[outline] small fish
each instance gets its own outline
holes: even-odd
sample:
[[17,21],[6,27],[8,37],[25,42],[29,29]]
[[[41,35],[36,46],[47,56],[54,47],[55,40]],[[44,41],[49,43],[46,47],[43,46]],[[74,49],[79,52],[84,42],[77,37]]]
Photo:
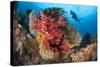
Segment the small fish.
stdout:
[[79,19],[77,15],[74,11],[70,10],[71,17],[76,21],[79,22],[83,19]]

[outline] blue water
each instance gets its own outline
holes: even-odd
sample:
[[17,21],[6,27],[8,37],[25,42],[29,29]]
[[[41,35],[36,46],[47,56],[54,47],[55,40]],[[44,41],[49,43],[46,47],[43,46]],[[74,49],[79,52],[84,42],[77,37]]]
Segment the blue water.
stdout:
[[[37,11],[41,11],[39,10],[44,9],[50,7],[54,7],[63,8],[67,13],[67,18],[70,24],[71,24],[75,27],[77,28],[77,29],[82,35],[87,32],[91,33],[93,35],[97,35],[97,7],[95,6],[79,5],[73,5],[69,4],[71,5],[67,4],[61,4],[47,3],[32,2],[22,2],[22,1],[18,3],[18,6],[17,11],[20,11],[18,12],[22,11],[26,11],[27,9],[31,9]],[[72,18],[70,13],[70,9],[71,10],[76,14],[79,19],[81,19],[80,22],[76,21],[74,21],[76,20]]]

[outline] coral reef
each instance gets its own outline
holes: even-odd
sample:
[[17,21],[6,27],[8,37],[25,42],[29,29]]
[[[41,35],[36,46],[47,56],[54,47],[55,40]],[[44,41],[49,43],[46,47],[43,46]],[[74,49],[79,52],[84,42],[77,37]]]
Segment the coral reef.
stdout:
[[[79,31],[71,25],[70,24],[64,16],[64,10],[60,8],[52,7],[54,8],[48,8],[40,11],[39,13],[35,14],[36,12],[29,9],[24,12],[20,13],[14,12],[14,16],[15,16],[13,20],[13,36],[14,48],[13,46],[14,54],[14,61],[15,65],[20,65],[37,64],[44,64],[51,63],[74,62],[80,62],[93,60],[97,60],[97,41],[96,37],[91,35],[88,33],[83,36],[83,37],[81,36]],[[84,48],[83,46],[84,44]]]

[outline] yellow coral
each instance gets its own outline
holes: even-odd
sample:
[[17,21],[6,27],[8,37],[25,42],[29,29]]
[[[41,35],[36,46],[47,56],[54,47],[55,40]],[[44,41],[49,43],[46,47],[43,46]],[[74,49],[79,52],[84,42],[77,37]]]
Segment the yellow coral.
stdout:
[[38,36],[37,34],[36,38],[39,44],[43,43],[45,36],[43,33],[38,32]]

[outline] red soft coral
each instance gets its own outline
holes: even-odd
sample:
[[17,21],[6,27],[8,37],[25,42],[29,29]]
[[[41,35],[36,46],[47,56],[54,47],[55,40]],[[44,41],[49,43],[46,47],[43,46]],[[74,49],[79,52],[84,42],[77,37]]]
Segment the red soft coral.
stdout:
[[39,32],[43,33],[45,36],[44,42],[43,43],[46,48],[48,47],[48,48],[54,45],[57,45],[57,49],[58,48],[65,50],[65,51],[69,49],[69,47],[70,46],[66,45],[66,43],[61,43],[62,40],[61,40],[64,34],[64,31],[60,29],[59,30],[59,26],[64,26],[65,25],[65,21],[63,16],[59,16],[59,19],[57,20],[54,18],[49,17],[51,16],[47,16],[42,12],[40,12],[40,18],[35,18],[35,21],[33,21],[33,28],[34,28]]

